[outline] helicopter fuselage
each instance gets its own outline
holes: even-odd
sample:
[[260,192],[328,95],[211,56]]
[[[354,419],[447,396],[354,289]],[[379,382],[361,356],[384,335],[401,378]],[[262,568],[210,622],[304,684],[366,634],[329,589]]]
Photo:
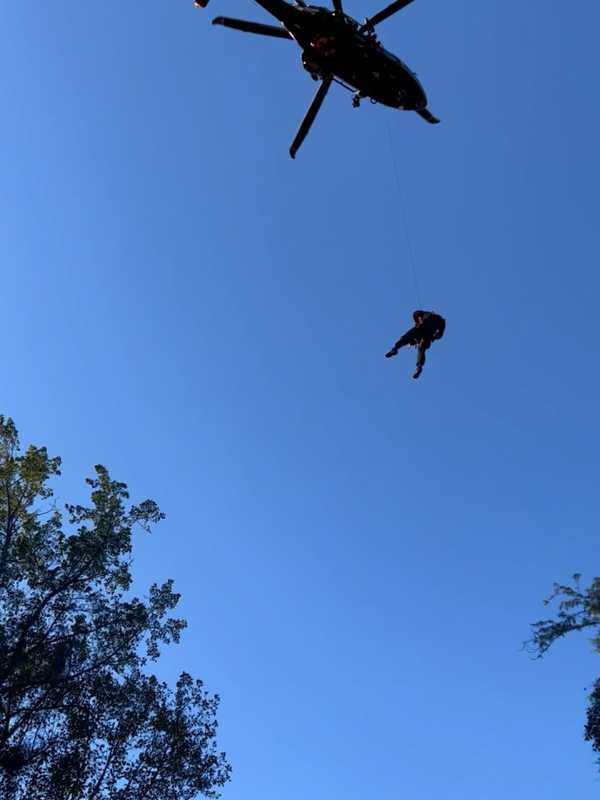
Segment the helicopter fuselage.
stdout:
[[[221,16],[213,18],[212,23],[243,32],[296,42],[302,50],[302,64],[319,86],[289,148],[290,157],[294,158],[312,126],[334,81],[353,92],[352,105],[357,108],[363,98],[395,108],[414,112],[431,125],[440,122],[428,109],[426,94],[415,74],[396,56],[382,47],[375,33],[376,26],[410,4],[414,0],[394,0],[361,24],[344,12],[342,0],[332,0],[333,9],[309,5],[303,0],[255,0],[259,5],[280,22],[280,26]],[[204,9],[210,0],[194,0],[194,5]]]
[[396,56],[382,47],[372,30],[366,29],[348,15],[317,6],[292,5],[282,0],[255,0],[258,4],[278,19],[302,50],[302,64],[315,80],[331,75],[356,91],[358,95],[394,108],[419,111],[427,106],[426,94],[415,74]]

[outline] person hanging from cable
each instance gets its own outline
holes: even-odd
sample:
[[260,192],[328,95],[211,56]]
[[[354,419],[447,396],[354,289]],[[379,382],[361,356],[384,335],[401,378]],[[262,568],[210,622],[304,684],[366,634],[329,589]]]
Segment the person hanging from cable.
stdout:
[[409,345],[417,348],[416,370],[412,377],[416,380],[421,375],[426,358],[426,352],[434,341],[441,339],[445,332],[446,322],[444,318],[432,311],[416,310],[413,314],[414,326],[403,335],[385,355],[386,359],[395,356],[402,347]]

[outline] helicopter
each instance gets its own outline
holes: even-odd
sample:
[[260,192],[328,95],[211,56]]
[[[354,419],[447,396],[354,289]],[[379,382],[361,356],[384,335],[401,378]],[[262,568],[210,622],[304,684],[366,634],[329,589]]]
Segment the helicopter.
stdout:
[[[302,65],[315,81],[320,81],[320,85],[289,149],[290,154],[293,159],[310,129],[333,82],[337,83],[353,92],[352,105],[358,107],[362,99],[369,98],[372,103],[379,103],[397,109],[414,111],[429,123],[436,124],[440,121],[428,110],[426,94],[415,73],[395,55],[383,48],[375,32],[376,26],[411,3],[414,0],[396,0],[371,17],[360,23],[345,13],[341,0],[332,0],[333,10],[323,7],[309,5],[303,0],[290,3],[285,0],[256,0],[256,2],[280,22],[278,26],[220,16],[213,19],[212,24],[250,33],[296,41],[302,50]],[[210,0],[195,0],[194,5],[199,8],[205,8]]]

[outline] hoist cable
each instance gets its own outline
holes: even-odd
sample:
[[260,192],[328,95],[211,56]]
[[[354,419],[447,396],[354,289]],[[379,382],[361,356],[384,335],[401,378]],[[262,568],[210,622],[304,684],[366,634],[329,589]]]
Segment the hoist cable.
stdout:
[[393,146],[393,142],[390,123],[386,120],[391,157],[396,183],[398,194],[402,220],[407,247],[417,302],[418,306],[422,306],[414,252],[409,234],[404,198],[401,186],[398,166]]

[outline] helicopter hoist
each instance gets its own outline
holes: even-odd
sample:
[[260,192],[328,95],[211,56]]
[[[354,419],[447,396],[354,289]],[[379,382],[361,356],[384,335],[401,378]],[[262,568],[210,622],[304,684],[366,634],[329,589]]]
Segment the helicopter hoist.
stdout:
[[[291,145],[289,152],[293,159],[310,129],[333,82],[353,91],[353,106],[358,107],[364,98],[396,109],[414,111],[428,123],[436,124],[440,121],[428,110],[426,94],[416,75],[406,64],[380,44],[375,31],[377,25],[410,4],[413,0],[396,0],[361,24],[343,11],[342,0],[333,0],[333,10],[306,4],[304,0],[295,0],[294,4],[281,0],[255,0],[258,4],[279,20],[280,26],[271,25],[219,16],[213,19],[213,23],[245,32],[296,41],[302,50],[302,64],[315,81],[320,81],[320,85]],[[414,326],[402,336],[386,354],[386,359],[395,356],[400,348],[410,344],[417,349],[417,363],[413,379],[421,375],[427,352],[433,342],[442,338],[446,325],[445,319],[435,312],[419,310],[413,313]],[[209,0],[195,0],[194,5],[204,9],[208,4]]]

